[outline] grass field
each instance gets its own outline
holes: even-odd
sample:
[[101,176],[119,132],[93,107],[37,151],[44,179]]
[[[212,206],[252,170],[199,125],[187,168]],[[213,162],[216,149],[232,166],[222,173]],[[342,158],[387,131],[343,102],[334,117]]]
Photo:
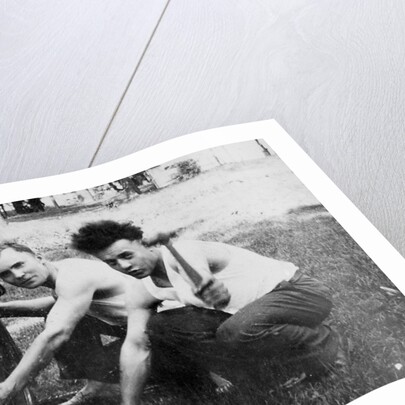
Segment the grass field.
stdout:
[[[331,319],[344,337],[350,358],[348,369],[338,374],[331,373],[313,381],[305,381],[290,388],[283,388],[283,383],[298,373],[294,368],[271,364],[261,364],[252,369],[232,373],[237,383],[237,389],[232,395],[220,398],[212,392],[212,387],[206,382],[196,385],[176,386],[165,384],[145,390],[145,404],[222,404],[227,405],[244,404],[345,404],[374,389],[405,376],[405,299],[345,231],[317,202],[314,198],[279,160],[275,157],[242,164],[228,165],[200,175],[195,178],[137,198],[112,210],[96,208],[67,216],[33,219],[29,221],[10,223],[1,233],[8,237],[15,237],[44,253],[49,260],[69,256],[74,253],[68,248],[69,234],[85,221],[103,218],[132,219],[143,226],[147,234],[162,229],[184,228],[183,237],[222,241],[249,249],[264,255],[293,262],[307,274],[322,280],[332,289],[334,305]],[[58,380],[56,367],[52,365],[45,370],[39,378],[35,391],[41,398],[75,389],[81,382],[63,383]],[[41,327],[17,320],[9,323],[14,335],[24,350]],[[20,290],[9,288],[8,299],[28,295]],[[392,288],[393,292],[380,287]]]

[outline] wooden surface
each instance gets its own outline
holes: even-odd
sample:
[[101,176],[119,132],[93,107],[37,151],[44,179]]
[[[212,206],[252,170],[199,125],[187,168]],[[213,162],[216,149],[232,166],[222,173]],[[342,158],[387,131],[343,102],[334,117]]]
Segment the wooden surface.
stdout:
[[49,175],[80,169],[88,166],[114,113],[117,105],[131,78],[166,3],[162,0],[146,2],[142,0],[112,1],[101,1],[97,0],[51,1],[24,0],[19,2],[13,1],[2,1],[0,12],[0,132],[1,139],[0,158],[0,181],[5,182]]
[[405,3],[401,0],[360,0],[352,1],[312,0],[183,0],[55,2],[48,1],[3,2],[0,14],[0,135],[3,146],[0,150],[0,183],[76,170],[111,160],[167,139],[203,129],[264,119],[275,118],[392,243],[405,254],[404,180],[405,130],[405,76],[402,69],[405,64]]

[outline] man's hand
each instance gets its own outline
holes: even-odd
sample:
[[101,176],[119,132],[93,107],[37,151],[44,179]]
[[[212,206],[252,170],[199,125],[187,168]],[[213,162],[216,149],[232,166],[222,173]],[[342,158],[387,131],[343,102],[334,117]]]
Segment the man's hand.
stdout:
[[0,403],[1,405],[5,405],[7,403],[6,401],[10,396],[13,392],[12,388],[7,384],[7,383],[4,382],[0,383]]
[[179,229],[170,231],[163,232],[159,232],[152,235],[148,237],[144,237],[142,241],[144,245],[149,247],[152,246],[159,244],[165,245],[169,243],[170,239],[175,237],[178,235]]
[[229,302],[231,297],[229,292],[225,286],[222,282],[213,277],[206,282],[196,290],[195,294],[207,304],[214,307],[216,309],[222,309],[227,306]]

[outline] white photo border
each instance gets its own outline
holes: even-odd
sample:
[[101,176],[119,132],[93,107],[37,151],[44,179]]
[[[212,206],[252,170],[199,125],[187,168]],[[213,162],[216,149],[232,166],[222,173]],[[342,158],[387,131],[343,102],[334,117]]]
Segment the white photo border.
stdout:
[[[274,119],[207,130],[183,136],[164,142],[122,158],[95,167],[60,175],[4,184],[0,184],[0,203],[4,203],[31,198],[60,194],[90,188],[120,179],[188,154],[222,145],[257,139],[263,139],[335,218],[375,263],[405,295],[405,260],[385,238],[297,144]],[[405,378],[375,390],[351,402],[350,405],[379,405],[384,401],[392,405],[399,405],[403,403],[403,395],[405,391]]]

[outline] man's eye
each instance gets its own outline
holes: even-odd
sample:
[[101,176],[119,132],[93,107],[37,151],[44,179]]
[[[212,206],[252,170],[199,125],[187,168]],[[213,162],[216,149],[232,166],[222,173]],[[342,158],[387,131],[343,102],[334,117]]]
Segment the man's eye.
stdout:
[[131,259],[133,256],[134,255],[130,253],[126,253],[122,255],[122,258],[127,259]]
[[10,276],[11,272],[9,271],[5,271],[1,273],[0,272],[0,277],[1,279],[5,279]]
[[14,269],[18,269],[22,267],[23,266],[23,262],[19,262],[15,263],[12,267]]
[[106,264],[112,267],[115,265],[115,261],[105,261]]

